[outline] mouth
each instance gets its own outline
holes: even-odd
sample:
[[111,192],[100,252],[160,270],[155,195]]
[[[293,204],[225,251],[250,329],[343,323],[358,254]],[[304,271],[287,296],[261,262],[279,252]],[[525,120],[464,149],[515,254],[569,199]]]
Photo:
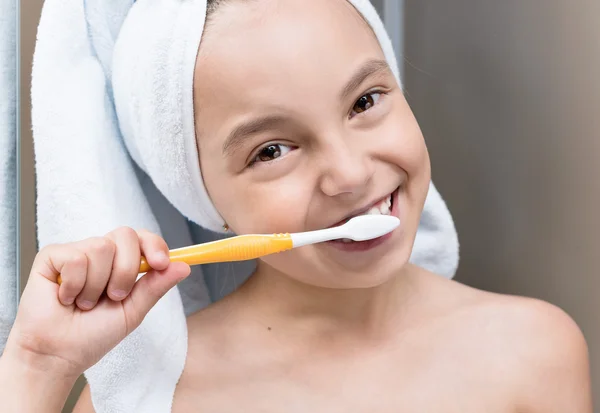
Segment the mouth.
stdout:
[[[400,187],[397,188],[391,193],[366,207],[356,211],[349,215],[339,222],[331,226],[332,227],[340,226],[344,224],[354,217],[364,215],[390,215],[397,216],[398,214],[396,202],[397,202],[397,197]],[[362,251],[370,249],[382,243],[391,237],[393,232],[375,239],[364,241],[353,241],[349,239],[344,239],[329,241],[328,243],[341,249],[351,251]]]
[[357,216],[366,215],[391,215],[391,211],[392,212],[395,195],[398,191],[399,187],[393,191],[393,192],[364,208],[362,208],[353,212],[337,223],[329,227],[331,228],[343,225],[351,219]]

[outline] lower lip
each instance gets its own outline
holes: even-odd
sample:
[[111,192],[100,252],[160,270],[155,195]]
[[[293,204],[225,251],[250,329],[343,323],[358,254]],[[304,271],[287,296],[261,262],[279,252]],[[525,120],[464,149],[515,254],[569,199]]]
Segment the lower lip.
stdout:
[[[371,250],[383,244],[393,236],[394,232],[393,231],[385,235],[371,240],[356,242],[344,242],[340,240],[328,241],[330,242],[325,243],[342,251],[351,252],[358,252]],[[392,193],[392,209],[389,215],[398,217],[398,195],[399,189],[398,189]]]

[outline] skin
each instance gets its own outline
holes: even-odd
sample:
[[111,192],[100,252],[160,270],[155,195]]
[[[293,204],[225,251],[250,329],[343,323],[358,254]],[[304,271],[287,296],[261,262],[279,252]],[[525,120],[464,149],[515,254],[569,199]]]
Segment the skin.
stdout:
[[[428,411],[544,413],[592,412],[587,346],[576,324],[557,307],[535,300],[497,295],[472,289],[408,264],[430,177],[429,157],[419,127],[389,69],[370,74],[342,97],[346,84],[370,62],[384,59],[372,31],[345,0],[263,0],[244,4],[235,1],[221,8],[211,23],[200,48],[196,70],[195,96],[198,145],[203,176],[212,201],[236,234],[304,231],[330,226],[400,187],[397,203],[402,225],[386,243],[368,252],[347,253],[325,243],[263,258],[249,281],[228,297],[189,318],[188,359],[174,398],[174,413],[251,411],[272,412],[424,412]],[[222,151],[230,135],[243,122],[272,114],[281,118],[268,128],[239,140],[232,154]],[[70,378],[92,363],[110,346],[97,346],[63,374]],[[94,412],[87,388],[79,402],[75,412]],[[82,344],[69,342],[68,335],[55,346],[78,354]],[[280,156],[272,161],[261,148],[275,143]],[[122,262],[135,263],[133,243],[115,249],[128,248]],[[111,297],[111,280],[119,274],[105,269],[102,277]],[[116,328],[107,344],[119,341],[128,330]],[[375,104],[365,109],[363,96],[376,92],[366,100]],[[11,365],[30,365],[10,356]],[[36,334],[42,334],[46,325],[38,323]],[[180,277],[189,269],[180,268]]]
[[[60,412],[72,386],[82,373],[97,362],[138,326],[148,312],[164,294],[189,274],[190,270],[186,263],[169,263],[167,244],[158,236],[144,231],[136,232],[129,228],[120,228],[104,236],[62,245],[51,245],[41,250],[35,258],[26,287],[23,293],[17,316],[0,361],[0,398],[3,412]],[[154,269],[135,283],[142,253]],[[60,273],[63,282],[59,287],[56,280]],[[91,310],[86,302],[94,303]]]

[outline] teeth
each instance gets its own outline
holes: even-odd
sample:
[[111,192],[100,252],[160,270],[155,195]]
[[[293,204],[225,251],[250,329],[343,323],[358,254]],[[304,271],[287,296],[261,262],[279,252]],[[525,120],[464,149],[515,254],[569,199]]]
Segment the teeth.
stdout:
[[377,205],[373,207],[364,214],[365,215],[390,215],[391,203],[391,195],[387,197],[387,198]]
[[386,214],[380,209],[384,209],[379,207],[378,207],[374,207],[372,208],[363,214],[364,215],[381,215]]
[[385,215],[389,215],[390,213],[390,206],[386,204],[388,203],[383,203],[379,208],[381,212],[381,214]]
[[[391,195],[385,199],[381,202],[373,207],[362,215],[390,215],[391,211]],[[341,242],[346,243],[350,243],[355,242],[350,239],[345,238],[340,240]]]

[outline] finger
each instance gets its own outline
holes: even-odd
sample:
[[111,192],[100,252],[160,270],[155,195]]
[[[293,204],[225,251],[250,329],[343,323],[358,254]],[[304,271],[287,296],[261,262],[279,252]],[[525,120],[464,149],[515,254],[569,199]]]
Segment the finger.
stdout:
[[187,277],[191,271],[189,265],[181,262],[172,262],[165,270],[161,271],[154,270],[150,271],[137,281],[131,293],[124,302],[124,307],[129,326],[132,330],[137,328],[151,308],[172,288],[178,283]]
[[88,260],[85,254],[77,249],[73,244],[57,244],[45,247],[36,255],[32,267],[31,274],[37,274],[42,276],[52,282],[57,283],[58,277],[62,277],[62,282],[59,288],[58,296],[61,303],[65,305],[72,305],[77,295],[82,291],[86,280]]
[[62,281],[59,288],[59,292],[58,296],[61,303],[68,306],[72,305],[85,286],[87,276],[88,258],[83,252],[74,249],[70,252],[71,256],[65,262],[62,268],[61,275]]
[[89,310],[93,308],[106,288],[111,274],[116,247],[113,241],[106,237],[97,237],[88,239],[75,244],[78,249],[86,254],[88,260],[87,275],[85,284],[82,291],[76,299],[77,306],[83,310]]
[[151,268],[161,271],[166,269],[169,265],[170,262],[169,257],[169,252],[167,244],[160,236],[145,230],[140,230],[138,234],[140,242],[141,251]]
[[30,273],[30,275],[37,274],[55,283],[57,283],[58,278],[66,261],[70,258],[70,250],[68,245],[64,244],[54,244],[43,247],[37,254],[34,259]]
[[106,236],[115,243],[116,247],[112,270],[107,289],[107,294],[113,301],[121,301],[130,293],[135,283],[137,277],[140,264],[140,243],[138,235],[133,229],[124,227],[116,230]]

